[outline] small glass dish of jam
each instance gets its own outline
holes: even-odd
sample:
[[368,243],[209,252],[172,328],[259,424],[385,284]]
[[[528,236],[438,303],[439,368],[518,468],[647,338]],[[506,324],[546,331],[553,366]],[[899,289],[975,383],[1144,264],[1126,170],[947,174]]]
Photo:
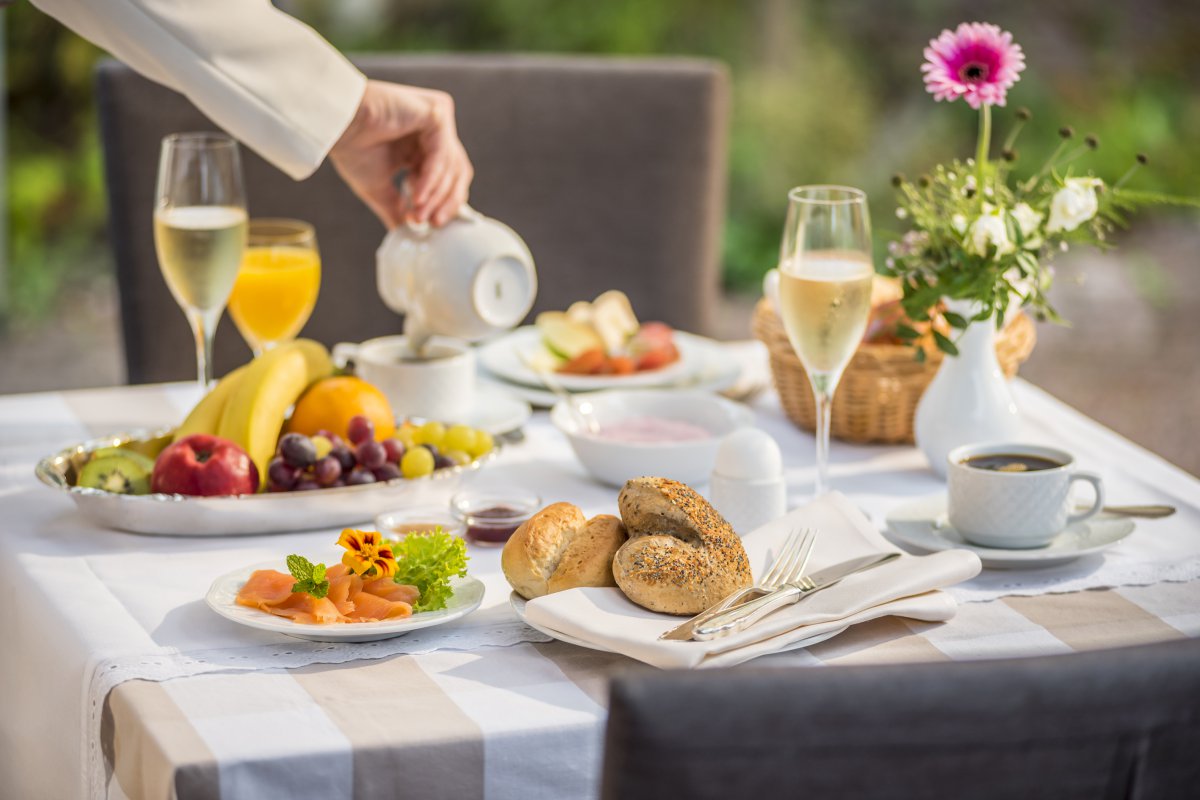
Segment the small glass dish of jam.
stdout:
[[445,532],[453,536],[460,537],[465,536],[466,528],[462,520],[442,507],[432,506],[424,506],[383,513],[374,518],[376,529],[386,538],[396,539],[402,538],[410,533],[431,531],[439,527]]
[[484,546],[502,546],[520,526],[542,507],[541,497],[531,492],[510,487],[506,488],[473,489],[461,491],[452,497],[450,503],[453,515],[466,527],[466,540]]

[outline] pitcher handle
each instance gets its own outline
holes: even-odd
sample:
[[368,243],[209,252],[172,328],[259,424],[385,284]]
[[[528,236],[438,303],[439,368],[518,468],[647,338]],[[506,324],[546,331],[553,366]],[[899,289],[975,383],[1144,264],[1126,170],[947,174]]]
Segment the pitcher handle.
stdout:
[[1095,499],[1092,507],[1083,512],[1070,515],[1067,520],[1067,525],[1088,519],[1101,511],[1105,500],[1105,495],[1102,478],[1097,474],[1085,471],[1078,471],[1071,475],[1070,482],[1084,481],[1092,484],[1095,494]]
[[352,343],[342,342],[334,345],[331,352],[331,359],[335,367],[342,370],[348,369],[354,370],[354,362],[358,355],[360,347],[359,343]]

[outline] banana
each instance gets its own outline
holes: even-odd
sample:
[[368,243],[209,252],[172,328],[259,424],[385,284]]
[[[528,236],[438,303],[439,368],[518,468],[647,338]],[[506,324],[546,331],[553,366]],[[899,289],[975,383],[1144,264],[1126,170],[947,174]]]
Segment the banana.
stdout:
[[332,374],[332,366],[327,349],[313,340],[296,340],[275,347],[243,368],[245,372],[236,382],[222,410],[217,435],[232,440],[245,449],[260,471],[260,485],[266,487],[266,468],[275,452],[277,442],[289,409],[311,383]]
[[241,378],[249,368],[249,365],[244,365],[231,372],[223,378],[200,400],[173,434],[173,439],[177,440],[190,434],[201,433],[217,435],[224,407],[232,394]]

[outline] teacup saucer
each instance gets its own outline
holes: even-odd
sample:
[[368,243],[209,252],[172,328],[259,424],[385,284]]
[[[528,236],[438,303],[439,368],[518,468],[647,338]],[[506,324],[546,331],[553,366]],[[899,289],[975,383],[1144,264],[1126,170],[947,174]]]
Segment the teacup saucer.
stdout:
[[1045,547],[1030,549],[1001,549],[970,544],[946,521],[947,494],[940,494],[911,500],[890,511],[886,517],[888,537],[895,541],[927,551],[954,549],[968,549],[979,556],[986,569],[1023,569],[1056,566],[1090,554],[1101,552],[1126,538],[1135,528],[1135,523],[1127,518],[1099,515],[1069,526]]

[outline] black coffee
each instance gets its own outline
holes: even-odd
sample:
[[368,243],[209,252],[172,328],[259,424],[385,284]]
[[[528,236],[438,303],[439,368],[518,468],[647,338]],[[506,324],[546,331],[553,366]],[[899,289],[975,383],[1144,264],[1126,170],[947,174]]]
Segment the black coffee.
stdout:
[[1046,470],[1064,466],[1059,462],[1051,459],[1038,456],[1019,454],[990,454],[975,456],[965,459],[961,463],[967,466],[979,469],[1002,472],[1024,472]]

